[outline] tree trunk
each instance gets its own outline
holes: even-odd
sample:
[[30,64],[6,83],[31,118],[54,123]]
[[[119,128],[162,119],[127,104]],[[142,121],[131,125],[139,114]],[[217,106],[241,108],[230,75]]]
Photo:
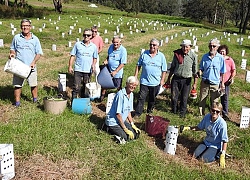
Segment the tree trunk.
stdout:
[[8,4],[9,0],[5,0],[5,6],[8,6],[9,2]]
[[248,6],[246,15],[243,25],[242,30],[242,34],[246,34],[247,25],[250,17],[250,0],[248,2]]
[[55,0],[53,0],[53,4],[54,4],[55,11],[57,11],[57,1]]
[[216,1],[215,10],[214,19],[213,24],[216,24],[217,19],[218,7],[218,1]]
[[241,5],[240,18],[239,31],[239,33],[242,33],[242,26],[244,19],[244,13],[245,15],[244,10],[244,5],[243,1],[241,1]]
[[61,0],[53,0],[53,3],[55,8],[55,12],[59,12],[60,14],[62,11],[62,4]]

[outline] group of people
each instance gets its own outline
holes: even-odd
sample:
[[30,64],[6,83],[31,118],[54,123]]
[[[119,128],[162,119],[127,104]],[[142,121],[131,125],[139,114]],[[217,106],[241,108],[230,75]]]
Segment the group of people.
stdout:
[[[225,156],[226,146],[228,141],[227,132],[227,126],[224,120],[228,120],[228,106],[230,85],[234,82],[234,78],[236,74],[235,64],[232,58],[228,56],[229,51],[227,45],[221,45],[218,39],[211,39],[208,45],[210,51],[203,55],[198,69],[197,57],[191,50],[192,44],[190,40],[183,40],[179,49],[173,51],[173,58],[168,76],[166,79],[167,69],[167,65],[165,55],[159,49],[159,41],[154,38],[149,41],[149,49],[142,52],[137,62],[134,75],[127,78],[125,87],[122,89],[123,69],[127,62],[127,53],[126,49],[121,43],[121,38],[115,35],[108,50],[108,55],[104,63],[108,66],[115,85],[118,91],[115,96],[110,110],[106,117],[105,123],[109,132],[114,135],[119,143],[125,143],[126,141],[138,138],[141,131],[134,123],[132,119],[139,119],[143,111],[145,102],[148,96],[147,113],[150,114],[153,112],[157,95],[161,86],[168,83],[171,87],[171,109],[172,113],[179,113],[180,117],[184,118],[187,112],[187,102],[189,95],[191,89],[196,91],[197,87],[198,78],[201,78],[200,87],[200,96],[199,109],[200,115],[204,116],[198,126],[194,127],[185,127],[185,130],[189,129],[194,130],[206,130],[207,136],[203,143],[194,151],[194,157],[198,158],[200,157],[207,162],[213,161],[220,150]],[[90,81],[91,73],[100,73],[99,64],[99,54],[103,49],[103,40],[98,34],[97,25],[83,31],[83,40],[75,43],[70,53],[68,72],[74,74],[74,82],[72,90],[72,99],[85,96],[85,85]],[[39,39],[31,32],[31,23],[28,19],[21,20],[21,33],[14,36],[13,40],[10,47],[10,53],[9,57],[18,59],[29,66],[34,69],[31,73],[27,80],[31,88],[33,102],[37,102],[37,77],[36,64],[38,60],[43,53]],[[16,108],[20,106],[21,89],[25,80],[15,75],[14,74],[13,79],[15,103]],[[134,97],[133,92],[140,83],[140,87],[134,114],[134,118],[132,116]],[[210,93],[210,113],[205,114],[206,99]],[[101,97],[102,101],[105,96],[106,90],[102,88]],[[138,77],[141,69],[140,78]],[[192,86],[192,78],[194,79]],[[221,98],[221,103],[218,102]]]

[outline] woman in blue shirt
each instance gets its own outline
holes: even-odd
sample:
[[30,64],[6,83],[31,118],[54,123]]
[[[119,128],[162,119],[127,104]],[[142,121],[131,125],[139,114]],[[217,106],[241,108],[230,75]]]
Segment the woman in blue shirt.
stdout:
[[222,104],[218,102],[214,102],[216,103],[213,103],[211,108],[210,113],[206,114],[200,123],[196,126],[192,127],[188,127],[188,129],[193,130],[199,131],[204,130],[206,131],[206,136],[202,143],[195,149],[193,156],[198,159],[202,159],[204,162],[208,163],[213,161],[216,160],[216,156],[220,153],[221,153],[220,158],[220,166],[224,168],[225,166],[225,154],[228,140],[227,127],[226,121],[221,117],[222,108]]

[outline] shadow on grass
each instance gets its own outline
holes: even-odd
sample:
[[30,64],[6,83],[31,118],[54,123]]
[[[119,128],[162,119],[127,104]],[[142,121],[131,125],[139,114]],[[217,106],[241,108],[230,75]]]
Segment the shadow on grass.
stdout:
[[9,100],[13,102],[14,100],[13,90],[13,86],[8,85],[6,86],[0,86],[0,99],[4,101],[7,100]]
[[[10,85],[6,85],[8,86],[0,86],[0,99],[4,101],[8,101],[9,99],[9,101],[14,102],[14,87]],[[21,96],[22,99],[26,101],[33,101],[30,98],[22,93]]]
[[90,117],[89,121],[90,119],[90,123],[91,122],[95,125],[98,130],[104,130],[104,128],[105,118],[102,118],[92,114]]

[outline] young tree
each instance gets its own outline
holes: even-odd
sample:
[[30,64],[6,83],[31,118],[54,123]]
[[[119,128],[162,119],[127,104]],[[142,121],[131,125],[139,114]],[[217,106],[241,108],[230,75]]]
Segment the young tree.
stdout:
[[61,0],[53,0],[54,8],[55,6],[55,11],[61,13],[62,11],[62,4]]

